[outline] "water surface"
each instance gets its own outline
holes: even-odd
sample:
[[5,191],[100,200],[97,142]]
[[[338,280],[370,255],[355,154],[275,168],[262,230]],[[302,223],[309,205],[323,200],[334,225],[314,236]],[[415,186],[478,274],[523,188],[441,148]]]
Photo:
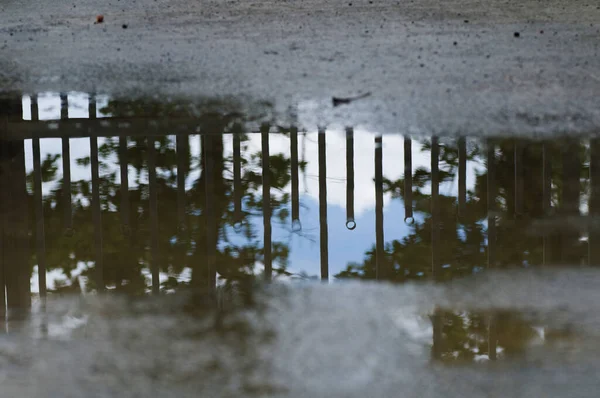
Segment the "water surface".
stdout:
[[224,102],[191,103],[144,98],[134,101],[84,93],[37,93],[2,99],[1,151],[2,281],[7,311],[0,341],[2,396],[186,396],[392,396],[595,396],[597,339],[598,219],[600,208],[600,141],[595,137],[566,135],[544,138],[504,137],[404,136],[401,131],[380,134],[355,127],[283,125],[260,110],[240,109]]

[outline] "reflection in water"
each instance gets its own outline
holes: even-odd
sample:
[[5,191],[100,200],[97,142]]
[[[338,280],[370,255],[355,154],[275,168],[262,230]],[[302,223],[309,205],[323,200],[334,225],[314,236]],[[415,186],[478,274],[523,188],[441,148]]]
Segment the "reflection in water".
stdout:
[[[543,157],[543,186],[542,190],[543,194],[543,216],[548,217],[551,215],[552,207],[552,167],[551,158],[550,143],[547,142],[542,145]],[[545,265],[550,262],[550,242],[549,235],[545,230],[543,233],[543,259],[542,264]]]
[[[128,169],[128,156],[127,137],[119,137],[119,141],[120,177],[121,186],[120,191],[121,199],[120,206],[120,210],[122,229],[123,233],[127,235],[129,232],[130,221],[129,208],[129,192]],[[182,177],[183,173],[181,173]]]
[[375,210],[376,252],[375,256],[376,260],[376,274],[378,280],[387,280],[389,277],[387,263],[384,252],[383,198],[383,181],[382,148],[383,144],[381,135],[380,136],[375,137]]
[[356,224],[354,210],[354,134],[353,129],[349,128],[346,131],[346,227],[350,230],[356,229]]
[[495,150],[493,143],[489,142],[487,144],[487,200],[487,249],[488,253],[487,264],[488,268],[493,268],[496,264],[496,243],[497,238],[496,229],[496,200],[497,196],[495,171],[496,167]]
[[[290,169],[291,181],[291,194],[292,222],[292,227],[295,232],[299,232],[301,228],[299,197],[299,173],[298,150],[298,129],[293,126],[290,130],[290,144],[291,162]],[[233,140],[236,140],[235,135]]]
[[326,135],[324,130],[318,130],[319,174],[319,213],[320,235],[320,253],[321,275],[322,280],[329,280],[329,265],[328,242],[327,206],[327,187],[326,180],[327,176],[326,171]]
[[[40,139],[35,136],[32,140],[34,177],[34,185],[33,189],[34,193],[36,243],[36,255],[39,277],[39,292],[41,297],[45,299],[47,286],[46,279],[46,272],[47,268],[46,259],[45,231],[44,222],[44,214],[42,192],[42,179],[40,147]],[[32,114],[36,115],[33,120],[37,119],[37,101],[35,97],[32,98]]]
[[[94,259],[95,277],[95,288],[99,291],[105,290],[104,267],[103,242],[102,215],[100,192],[99,162],[98,155],[98,138],[94,136],[89,138],[90,142],[90,158],[91,172],[92,198],[91,203],[93,219],[94,229],[95,255]],[[63,186],[67,185],[71,185],[70,181],[63,180]]]
[[[272,251],[271,212],[270,193],[271,189],[270,174],[271,169],[270,164],[269,135],[269,126],[264,125],[261,127],[262,149],[261,157],[262,159],[262,184],[263,188],[262,192],[263,214],[263,219],[264,237],[263,241],[264,247],[264,275],[266,281],[270,281],[272,274]],[[211,185],[207,184],[207,192],[211,189]],[[211,210],[206,210],[209,215]]]
[[439,247],[440,243],[440,214],[439,209],[440,205],[439,198],[439,185],[440,181],[439,174],[439,145],[437,137],[432,137],[431,142],[431,248],[432,274],[433,280],[438,281],[442,278]]
[[[234,220],[236,232],[239,232],[242,219],[242,196],[241,173],[241,130],[233,133],[233,177],[234,209]],[[178,205],[180,216],[180,222],[183,226],[185,215],[185,209],[182,205],[185,199],[185,177],[183,173],[178,172]],[[180,146],[179,145],[180,141],[183,141],[183,136],[179,135],[178,138],[178,155],[184,152],[179,150]],[[185,167],[184,164],[178,164],[178,171],[181,170],[180,167]],[[178,159],[184,159],[184,156],[178,156]],[[298,218],[292,217],[293,221]]]
[[405,209],[405,214],[404,221],[412,223],[413,219],[413,204],[412,195],[413,191],[412,180],[412,140],[406,136],[404,139],[404,195],[403,197]]
[[[177,105],[110,100],[98,109],[94,95],[88,98],[89,119],[69,119],[69,97],[61,93],[59,121],[39,121],[40,109],[37,96],[30,96],[31,120],[22,120],[21,99],[2,102],[2,117],[8,120],[2,139],[2,277],[8,311],[15,313],[29,307],[31,274],[37,274],[39,296],[45,301],[49,293],[112,290],[133,295],[171,293],[191,286],[212,293],[249,285],[260,274],[266,280],[318,279],[309,254],[318,246],[321,280],[372,279],[401,283],[417,280],[445,281],[477,273],[480,269],[560,264],[597,264],[599,260],[597,217],[600,213],[600,141],[565,138],[540,142],[526,139],[490,138],[404,137],[392,150],[403,153],[403,175],[395,179],[384,158],[384,146],[392,136],[370,138],[374,151],[354,146],[359,133],[349,127],[341,135],[342,146],[337,146],[339,132],[320,128],[316,135],[318,176],[306,174],[307,161],[299,159],[299,139],[309,140],[297,127],[275,129],[264,123],[255,132],[241,115],[208,111],[193,118]],[[523,352],[538,327],[514,312],[457,311],[436,307],[431,318],[431,356],[442,361],[493,360]],[[373,187],[355,186],[355,157],[367,151],[374,156]],[[333,204],[327,192],[337,180],[329,170],[333,161],[345,165],[345,207]],[[355,194],[373,197],[371,225],[355,212]],[[339,241],[365,248],[363,258],[340,262]],[[318,200],[300,192],[300,176],[318,180]],[[89,139],[89,156],[75,152],[70,145],[73,135]],[[43,154],[52,137],[61,138],[61,153]],[[312,243],[317,232],[320,242],[306,250],[293,245],[290,236]],[[25,140],[31,140],[33,171],[26,174]],[[284,137],[289,154],[271,148],[276,137]],[[74,179],[73,168],[90,170],[91,178]],[[180,116],[187,126],[159,132],[160,125],[177,126]],[[340,237],[340,226],[353,232]],[[403,233],[387,232],[401,224]],[[14,127],[23,136],[19,140],[10,129]],[[396,206],[403,202],[404,218]],[[199,130],[190,127],[194,119]],[[58,172],[62,157],[62,177]]]
[[[590,153],[589,171],[590,179],[589,214],[592,221],[597,220],[600,213],[600,139],[596,138],[590,139],[590,145],[589,149]],[[600,264],[600,248],[598,243],[600,242],[600,230],[597,228],[592,228],[589,233],[588,240],[589,253],[588,254],[590,265],[596,265]]]
[[466,181],[466,171],[467,159],[466,140],[463,136],[458,139],[458,205],[458,214],[461,219],[465,217],[467,188]]

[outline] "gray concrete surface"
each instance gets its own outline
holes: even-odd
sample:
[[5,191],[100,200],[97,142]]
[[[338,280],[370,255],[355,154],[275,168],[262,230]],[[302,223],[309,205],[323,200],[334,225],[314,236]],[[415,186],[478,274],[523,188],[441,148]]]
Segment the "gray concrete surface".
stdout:
[[[384,133],[495,134],[505,133],[524,134],[585,133],[600,131],[600,5],[591,0],[513,0],[385,1],[381,0],[231,1],[136,0],[4,1],[0,5],[0,91],[36,92],[48,90],[93,91],[128,97],[151,96],[189,99],[214,98],[236,99],[240,103],[264,106],[285,122],[297,117],[304,126],[353,124]],[[332,107],[331,96],[350,96],[371,91],[372,96],[347,106]],[[103,24],[93,24],[97,13],[106,16]]]
[[[488,274],[469,278],[445,287],[428,284],[391,285],[368,283],[307,284],[284,286],[273,284],[266,294],[256,293],[257,307],[244,311],[225,314],[220,331],[210,317],[199,310],[195,316],[181,310],[185,303],[180,296],[163,296],[159,301],[147,300],[128,301],[117,296],[51,299],[47,313],[49,336],[45,338],[24,338],[20,335],[5,335],[0,337],[0,397],[52,398],[57,397],[137,398],[144,397],[194,398],[199,397],[381,398],[394,397],[421,398],[538,397],[561,398],[594,398],[598,397],[600,361],[599,270],[554,270],[547,268],[543,270]],[[469,308],[515,310],[540,329],[574,331],[570,338],[561,340],[532,339],[518,354],[502,356],[498,362],[434,363],[430,361],[433,330],[428,314],[437,305],[464,311]],[[39,335],[40,314],[35,314],[23,328],[23,334]]]

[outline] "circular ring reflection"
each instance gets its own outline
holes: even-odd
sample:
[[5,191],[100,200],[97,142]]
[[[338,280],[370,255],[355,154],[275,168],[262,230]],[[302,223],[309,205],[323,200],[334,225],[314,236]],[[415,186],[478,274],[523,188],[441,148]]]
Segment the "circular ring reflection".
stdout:
[[354,219],[348,219],[346,223],[346,228],[349,230],[354,230],[356,227],[356,223]]

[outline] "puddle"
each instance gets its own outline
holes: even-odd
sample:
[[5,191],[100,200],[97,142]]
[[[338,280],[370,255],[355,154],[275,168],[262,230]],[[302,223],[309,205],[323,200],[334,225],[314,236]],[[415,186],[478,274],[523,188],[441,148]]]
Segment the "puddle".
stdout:
[[[102,95],[45,93],[2,100],[0,126],[1,154],[2,280],[8,312],[0,342],[3,388],[25,397],[64,395],[63,385],[71,385],[72,397],[89,390],[96,396],[190,396],[199,392],[213,396],[388,396],[402,389],[404,396],[548,396],[564,396],[566,386],[580,389],[568,396],[594,396],[596,363],[598,310],[594,307],[600,275],[593,266],[600,264],[600,139],[586,136],[529,137],[444,137],[381,135],[356,127],[285,125],[268,118],[268,105],[246,108],[218,102],[194,103],[119,100]],[[215,293],[192,305],[181,300],[198,291]],[[16,319],[33,302],[33,315],[26,320]],[[280,282],[264,287],[260,282],[265,280]]]

